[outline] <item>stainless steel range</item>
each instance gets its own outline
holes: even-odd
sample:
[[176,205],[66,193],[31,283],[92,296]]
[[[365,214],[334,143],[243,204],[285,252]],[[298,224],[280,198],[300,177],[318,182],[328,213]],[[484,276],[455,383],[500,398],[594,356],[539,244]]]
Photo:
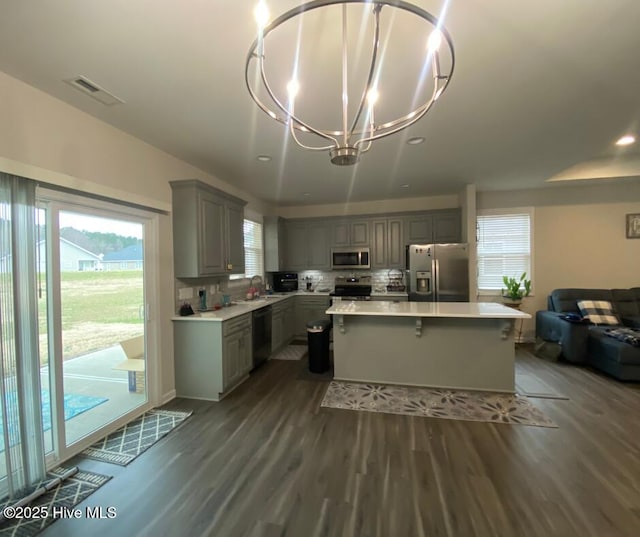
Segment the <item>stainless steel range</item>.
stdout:
[[370,276],[361,276],[359,277],[336,277],[334,281],[334,292],[330,294],[331,297],[342,300],[351,300],[356,301],[371,300],[371,294],[372,288]]

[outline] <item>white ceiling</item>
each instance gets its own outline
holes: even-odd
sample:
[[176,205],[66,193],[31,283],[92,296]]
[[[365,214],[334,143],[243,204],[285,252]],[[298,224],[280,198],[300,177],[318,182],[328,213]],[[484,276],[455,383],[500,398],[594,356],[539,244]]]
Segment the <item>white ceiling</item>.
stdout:
[[[284,127],[267,117],[251,101],[244,83],[245,56],[255,36],[254,0],[114,0],[107,2],[79,0],[2,0],[0,23],[0,69],[269,202],[281,205],[330,203],[458,193],[465,184],[476,183],[478,190],[492,190],[553,187],[547,180],[557,175],[570,179],[627,176],[619,181],[637,181],[640,174],[639,150],[634,146],[623,150],[612,145],[621,134],[639,129],[640,107],[639,1],[635,0],[538,0],[532,3],[509,0],[449,0],[443,22],[453,38],[456,54],[456,68],[451,84],[430,113],[406,132],[377,142],[355,167],[335,167],[326,153],[305,152],[286,138]],[[381,106],[393,94],[395,105],[403,100],[402,89],[412,85],[411,76],[398,75],[412,58],[389,53],[384,60],[394,74],[395,86],[381,87]],[[81,74],[124,100],[126,104],[106,107],[62,82]],[[328,29],[308,26],[305,31],[314,41],[315,58],[322,58]],[[293,0],[266,0],[273,16],[301,3]],[[445,2],[433,0],[413,0],[415,4],[440,17]],[[335,108],[328,97],[315,106],[329,117]],[[426,142],[414,147],[404,143],[411,136],[425,136]],[[255,159],[260,154],[272,155],[273,161],[264,164]],[[316,80],[316,94],[325,95],[329,91]]]

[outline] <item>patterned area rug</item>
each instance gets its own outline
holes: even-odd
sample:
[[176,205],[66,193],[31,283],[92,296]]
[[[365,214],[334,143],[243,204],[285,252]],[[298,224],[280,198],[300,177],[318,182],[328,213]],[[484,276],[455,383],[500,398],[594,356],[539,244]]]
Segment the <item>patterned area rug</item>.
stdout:
[[[34,512],[49,515],[41,517],[17,518],[6,520],[0,525],[0,537],[32,537],[54,522],[60,517],[59,509],[65,508],[70,509],[85,499],[110,479],[111,477],[84,471],[80,471],[66,479],[59,485],[33,501],[28,507]],[[62,475],[69,469],[58,467],[48,473],[47,480],[37,485],[34,490],[57,477]],[[0,503],[0,507],[4,513],[5,508],[16,503],[5,499]],[[82,518],[86,518],[84,511]]]
[[307,352],[307,348],[306,344],[302,345],[297,345],[291,344],[278,351],[275,355],[271,356],[271,359],[278,360],[300,360]]
[[526,399],[515,395],[495,393],[380,385],[376,384],[364,384],[332,381],[329,386],[321,404],[324,407],[448,419],[537,426],[556,428],[556,424]]
[[183,412],[159,410],[151,410],[101,440],[83,451],[82,454],[93,459],[125,466],[180,424],[193,412]]

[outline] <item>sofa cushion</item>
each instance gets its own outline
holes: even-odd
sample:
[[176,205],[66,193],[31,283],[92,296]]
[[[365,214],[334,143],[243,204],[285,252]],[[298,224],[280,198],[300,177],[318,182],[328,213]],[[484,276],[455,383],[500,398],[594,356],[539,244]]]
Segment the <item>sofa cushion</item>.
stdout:
[[606,328],[602,327],[591,327],[589,330],[589,354],[588,359],[589,363],[596,365],[599,360],[613,361],[621,365],[629,365],[640,366],[640,349],[629,344],[620,341],[607,335]]
[[640,328],[640,315],[636,315],[638,316],[622,316],[620,317],[623,325],[633,328]]
[[613,308],[611,302],[603,300],[578,300],[577,305],[583,317],[587,319],[592,323],[598,325],[620,325],[621,321],[613,311]]
[[611,289],[614,308],[615,312],[620,316],[640,316],[640,300],[634,289]]
[[627,343],[635,347],[640,347],[640,329],[636,329],[625,327],[617,327],[615,328],[610,328],[605,331],[607,335],[625,343]]
[[576,313],[580,313],[577,304],[577,300],[601,300],[612,301],[612,295],[610,290],[606,289],[591,289],[569,288],[563,289],[555,289],[549,296],[548,306],[550,310],[558,312],[567,313],[571,312]]

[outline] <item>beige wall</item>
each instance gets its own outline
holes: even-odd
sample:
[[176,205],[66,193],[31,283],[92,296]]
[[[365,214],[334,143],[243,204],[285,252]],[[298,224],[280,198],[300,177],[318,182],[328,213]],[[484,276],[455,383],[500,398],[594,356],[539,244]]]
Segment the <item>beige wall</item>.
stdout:
[[[0,130],[0,170],[48,182],[160,209],[169,209],[171,200],[169,180],[196,178],[222,189],[249,202],[248,207],[261,214],[271,212],[271,208],[256,198],[196,168],[72,107],[0,72],[0,116],[2,123]],[[161,395],[170,394],[174,387],[172,330],[170,318],[174,313],[173,247],[170,215],[166,213],[159,217],[159,255],[156,315],[160,320],[158,342],[161,370]]]
[[[537,310],[546,309],[546,297],[553,289],[566,287],[591,288],[622,288],[640,286],[640,239],[626,239],[625,224],[625,215],[629,213],[640,213],[640,183],[636,180],[617,183],[560,187],[544,191],[484,192],[478,194],[477,203],[478,210],[486,209],[530,206],[534,206],[534,296],[525,299],[522,309],[533,315]],[[533,338],[535,331],[534,320],[526,323],[524,333],[527,338]]]
[[373,214],[392,212],[403,212],[455,208],[460,207],[460,200],[458,195],[443,195],[439,196],[407,198],[335,204],[279,207],[276,214],[285,218],[295,218]]

